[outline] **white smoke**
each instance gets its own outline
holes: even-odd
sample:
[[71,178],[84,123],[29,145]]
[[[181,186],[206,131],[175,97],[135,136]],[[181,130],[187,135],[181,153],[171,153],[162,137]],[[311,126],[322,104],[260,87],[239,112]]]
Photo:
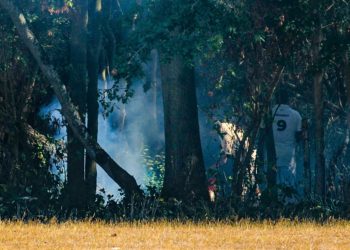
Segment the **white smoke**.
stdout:
[[[152,91],[144,92],[142,81],[134,82],[134,94],[127,104],[116,103],[116,107],[113,112],[106,118],[104,118],[101,111],[99,115],[99,125],[98,142],[110,155],[117,162],[130,174],[135,178],[137,182],[141,187],[145,187],[145,179],[147,171],[142,154],[145,147],[148,141],[153,140],[164,146],[164,135],[162,111],[162,103],[160,93],[157,96],[158,123],[158,130],[156,134],[149,133],[150,127],[150,122],[151,114],[154,104],[151,97]],[[104,188],[107,193],[119,197],[117,190],[119,188],[101,168],[98,168],[98,188]],[[110,80],[108,84],[108,88],[114,83]],[[99,86],[103,87],[104,83],[100,81]],[[125,111],[125,122],[122,117]]]
[[[50,104],[41,108],[39,112],[39,116],[44,117],[45,117],[49,116],[51,125],[52,125],[54,121],[59,124],[62,125],[63,121],[62,116],[60,110],[61,110],[61,106],[57,98],[55,97],[54,97]],[[56,140],[62,140],[60,139],[66,140],[67,133],[66,128],[67,127],[63,126],[59,126],[59,129],[57,130],[55,135],[54,135]]]
[[[114,111],[106,118],[103,115],[103,110],[101,106],[98,118],[98,142],[105,151],[121,166],[130,174],[135,178],[137,182],[141,187],[145,187],[145,183],[147,171],[142,154],[147,141],[155,141],[164,149],[164,138],[162,102],[160,90],[158,91],[157,98],[157,103],[155,104],[151,96],[155,94],[150,91],[144,93],[142,80],[134,83],[134,95],[130,99],[127,104],[115,103]],[[121,197],[118,191],[119,186],[106,174],[99,165],[97,168],[97,192],[104,188],[106,194],[112,195],[116,198]],[[43,117],[48,116],[53,120],[59,121],[62,125],[61,105],[55,97],[50,104],[41,108],[39,115]],[[149,133],[150,127],[151,112],[155,109],[154,105],[156,105],[157,112],[157,129],[156,133]],[[62,126],[56,134],[54,139],[67,141],[67,136],[66,127]],[[100,90],[105,88],[105,82],[99,80],[99,86]],[[125,111],[125,121],[121,125],[120,116]],[[108,80],[107,87],[113,86],[113,80]]]

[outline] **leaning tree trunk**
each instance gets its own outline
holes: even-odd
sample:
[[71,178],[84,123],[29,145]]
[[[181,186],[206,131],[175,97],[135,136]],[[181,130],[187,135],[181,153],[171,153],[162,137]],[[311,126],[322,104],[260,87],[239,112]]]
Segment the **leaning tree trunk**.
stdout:
[[[102,0],[94,0],[89,2],[89,19],[88,32],[89,30],[87,49],[88,47],[88,57],[87,61],[88,77],[87,100],[88,127],[88,131],[94,141],[97,142],[98,132],[98,115],[99,111],[98,98],[98,84],[99,62],[99,58],[101,50],[102,37],[101,28],[101,22]],[[93,202],[96,193],[97,181],[97,177],[96,162],[87,155],[86,160],[85,173],[87,193],[87,199],[89,203]]]
[[[82,120],[85,120],[86,106],[86,81],[87,73],[86,69],[87,65],[86,61],[87,55],[86,43],[87,29],[87,1],[83,0],[78,0],[75,4],[75,10],[71,16],[71,28],[70,51],[71,72],[68,86],[69,88],[69,93],[73,104],[77,109]],[[84,208],[86,191],[85,193],[84,163],[85,161],[84,151],[84,147],[74,135],[72,129],[68,127],[67,132],[67,149],[68,153],[67,158],[67,184],[69,200],[69,206],[73,208]]]
[[164,183],[162,191],[162,196],[166,198],[175,198],[189,201],[195,199],[208,199],[208,193],[206,185],[206,179],[199,132],[198,114],[194,78],[194,71],[193,67],[187,66],[179,56],[175,56],[170,63],[161,66],[165,127],[165,170]]
[[315,127],[315,144],[316,164],[315,168],[316,176],[316,194],[320,196],[323,199],[325,199],[326,192],[325,169],[325,164],[324,151],[325,147],[324,142],[324,128],[323,115],[324,111],[323,92],[323,87],[322,83],[323,75],[323,71],[320,66],[319,59],[320,48],[322,37],[320,24],[318,24],[312,42],[312,55],[314,75],[313,76],[314,101]]
[[123,169],[101,148],[99,144],[94,141],[88,133],[86,128],[80,117],[73,106],[65,88],[58,75],[51,65],[45,64],[42,60],[41,54],[37,40],[34,35],[28,27],[24,15],[8,0],[0,0],[0,6],[6,10],[17,29],[20,37],[31,53],[38,65],[43,75],[45,76],[62,106],[62,113],[67,121],[74,134],[84,146],[87,154],[101,166],[106,172],[124,191],[127,198],[129,198],[134,195],[142,195],[142,191],[136,182],[134,178]]

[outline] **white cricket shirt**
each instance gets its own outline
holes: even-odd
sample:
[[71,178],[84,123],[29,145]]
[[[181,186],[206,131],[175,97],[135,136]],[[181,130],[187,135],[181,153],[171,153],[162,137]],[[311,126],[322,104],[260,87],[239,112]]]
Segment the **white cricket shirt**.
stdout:
[[295,170],[296,162],[295,158],[296,138],[296,132],[301,131],[302,127],[302,120],[299,112],[291,108],[289,105],[282,104],[274,106],[272,111],[272,115],[274,115],[273,126],[273,132],[276,151],[277,162],[277,166],[283,166],[291,168],[293,170]]

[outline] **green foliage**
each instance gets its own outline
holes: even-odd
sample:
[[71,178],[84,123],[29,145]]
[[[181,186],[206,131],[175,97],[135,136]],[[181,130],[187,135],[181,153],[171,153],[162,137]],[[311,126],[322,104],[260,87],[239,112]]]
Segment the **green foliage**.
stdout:
[[161,191],[163,184],[165,169],[165,156],[164,152],[160,152],[159,154],[155,154],[150,151],[151,150],[146,147],[144,147],[142,155],[143,159],[143,163],[146,167],[146,172],[147,170],[145,181],[147,189],[150,195],[159,195]]
[[217,14],[215,6],[209,1],[189,1],[185,0],[173,1],[156,0],[154,1],[146,1],[142,9],[141,19],[136,26],[136,30],[132,34],[131,39],[143,45],[143,49],[140,54],[142,59],[147,57],[151,49],[156,48],[161,52],[162,59],[166,61],[175,55],[180,55],[186,60],[188,64],[193,65],[193,58],[209,55],[213,51],[218,51],[222,46],[223,38],[220,34],[216,34],[215,31],[218,27],[219,21],[216,15]]

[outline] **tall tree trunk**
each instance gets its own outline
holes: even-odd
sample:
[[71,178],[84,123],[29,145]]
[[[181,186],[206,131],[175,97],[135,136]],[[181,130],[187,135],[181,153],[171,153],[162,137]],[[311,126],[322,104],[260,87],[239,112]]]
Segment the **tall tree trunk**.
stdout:
[[106,69],[108,74],[110,75],[111,71],[113,70],[114,64],[114,59],[116,47],[116,39],[112,28],[111,27],[111,22],[112,16],[113,6],[116,7],[112,0],[105,0],[104,2],[103,15],[103,24],[104,36],[106,40],[105,48],[106,50]]
[[[89,9],[88,42],[87,46],[88,50],[88,57],[87,61],[88,77],[87,102],[88,126],[88,131],[94,141],[97,142],[98,132],[98,115],[99,111],[98,98],[98,83],[99,63],[99,59],[101,48],[102,39],[101,22],[102,0],[92,0],[89,4]],[[87,155],[86,160],[85,173],[87,192],[87,199],[89,203],[93,203],[96,192],[97,182],[97,177],[96,162]]]
[[[350,146],[349,148],[350,136],[350,66],[348,53],[350,53],[346,50],[343,57],[344,63],[344,84],[346,88],[347,96],[347,102],[346,107],[347,115],[346,113],[347,119],[347,131],[346,135],[344,152],[345,156],[345,162],[348,158],[349,160],[350,152]],[[344,192],[344,201],[348,209],[349,212],[350,208],[350,186],[349,175],[348,172],[345,176],[344,187],[343,186]]]
[[323,86],[322,82],[323,78],[323,71],[320,67],[319,58],[320,49],[322,37],[320,23],[318,22],[312,41],[312,47],[311,49],[314,73],[313,78],[314,99],[315,129],[315,144],[316,164],[315,168],[316,176],[316,194],[320,196],[323,199],[325,199],[326,190],[325,171],[325,164],[324,151],[325,147],[324,142],[324,128],[323,115],[324,111],[323,90]]
[[101,148],[99,144],[94,141],[89,134],[85,126],[75,108],[72,104],[66,89],[58,75],[51,65],[46,65],[42,60],[41,54],[37,40],[32,32],[28,27],[24,15],[8,0],[0,0],[0,6],[6,10],[16,27],[20,37],[29,50],[39,67],[43,75],[45,76],[62,106],[62,113],[67,121],[68,125],[72,130],[74,134],[84,146],[89,157],[97,162],[106,172],[124,191],[127,198],[130,198],[134,195],[143,195],[142,191],[137,184],[135,179],[123,169]]
[[1,131],[0,134],[0,141],[2,148],[0,152],[1,156],[0,169],[0,183],[12,186],[16,186],[19,184],[16,179],[16,170],[18,166],[19,154],[19,144],[20,140],[19,133],[19,129],[18,125],[20,121],[20,116],[19,118],[16,96],[18,94],[16,90],[16,82],[11,75],[5,73],[5,77],[2,79],[0,79],[1,83],[0,97],[1,101],[1,105],[0,115],[1,113],[0,122],[1,126],[0,127]]
[[194,78],[194,68],[186,65],[181,57],[175,56],[170,63],[161,66],[164,109],[165,129],[165,172],[164,183],[162,191],[162,196],[166,198],[173,197],[182,200],[202,199],[206,200],[209,198],[206,183],[206,179],[199,132],[198,114]]
[[[75,3],[75,10],[71,16],[71,28],[70,51],[71,72],[68,86],[69,88],[69,92],[72,102],[77,108],[79,115],[83,121],[85,120],[86,106],[86,76],[87,78],[86,65],[87,51],[86,47],[87,25],[87,1],[83,0],[77,0]],[[85,203],[84,164],[84,147],[74,135],[74,133],[71,128],[67,128],[67,149],[68,153],[67,160],[67,183],[69,199],[69,206],[73,208],[83,208]]]
[[159,130],[158,125],[158,114],[157,116],[158,110],[158,84],[159,79],[158,78],[159,63],[158,50],[154,48],[151,52],[151,65],[152,63],[151,70],[151,79],[152,103],[152,107],[151,114],[154,127],[154,129],[156,132],[156,134]]
[[[155,123],[156,127],[158,123],[157,124],[158,119],[157,114],[157,99],[158,79],[158,64],[159,60],[158,55],[158,51],[157,49],[153,49],[151,52],[151,56],[152,60],[151,61],[152,65],[151,69],[152,73],[151,79],[152,97],[152,117],[156,124]],[[158,130],[157,126],[156,128]]]
[[158,52],[155,48],[150,52],[151,59],[145,68],[146,71],[149,71],[149,75],[147,75],[146,79],[146,83],[144,86],[144,90],[149,88],[149,96],[148,96],[150,104],[149,115],[149,127],[148,136],[145,137],[145,143],[152,151],[153,149],[152,153],[158,152],[162,146],[160,142],[159,137],[158,114],[157,116],[158,108],[158,101],[159,73],[158,75],[159,69],[159,65]]

